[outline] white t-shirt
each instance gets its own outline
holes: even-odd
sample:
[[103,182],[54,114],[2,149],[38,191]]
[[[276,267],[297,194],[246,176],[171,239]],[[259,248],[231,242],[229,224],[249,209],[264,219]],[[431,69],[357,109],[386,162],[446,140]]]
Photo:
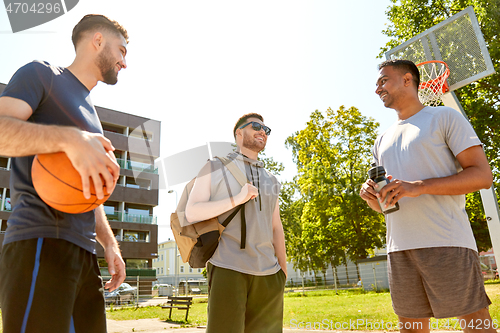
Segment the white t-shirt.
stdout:
[[[388,175],[392,175],[394,179],[410,181],[445,177],[459,173],[462,169],[455,156],[468,148],[481,144],[475,132],[465,117],[454,109],[447,107],[426,107],[419,112],[406,120],[398,121],[376,140],[373,152],[375,164],[384,166]],[[478,251],[465,208],[465,195],[424,195],[414,198],[405,197],[399,200],[400,210],[386,215],[388,252],[392,252],[418,248],[441,247],[464,247]]]

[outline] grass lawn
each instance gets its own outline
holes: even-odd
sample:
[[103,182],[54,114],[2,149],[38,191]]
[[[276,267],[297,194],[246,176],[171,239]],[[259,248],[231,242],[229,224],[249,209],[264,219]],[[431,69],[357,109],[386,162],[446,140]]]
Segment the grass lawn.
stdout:
[[[387,329],[387,323],[391,322],[395,331],[397,317],[393,312],[389,292],[377,293],[373,292],[363,293],[359,290],[350,291],[341,291],[338,296],[332,291],[309,291],[304,298],[300,293],[291,293],[286,295],[284,299],[284,327],[291,328],[297,328],[301,322],[304,329],[308,323],[313,330],[316,322],[316,329],[337,329],[334,324],[340,325],[344,324],[344,330],[348,330],[356,327],[360,330],[382,329],[381,324],[385,325],[383,329]],[[150,318],[158,318],[162,320],[167,320],[169,311],[157,306],[152,307],[120,309],[107,311],[107,318],[117,320],[128,320]],[[172,320],[187,326],[206,325],[206,315],[207,299],[195,299],[189,314],[188,323],[184,322],[185,312],[173,309]],[[493,319],[497,319],[500,326],[500,282],[495,283],[489,283],[485,285],[486,291],[493,303],[490,307],[490,313]],[[454,322],[448,320],[448,327],[446,320],[439,320],[439,329],[453,329]],[[0,320],[0,332],[2,331]],[[458,325],[454,328],[459,330]]]
[[[332,291],[314,291],[306,292],[305,298],[299,293],[288,294],[285,296],[284,317],[284,327],[291,328],[297,328],[301,322],[304,329],[309,323],[311,329],[316,322],[316,329],[342,329],[346,330],[356,328],[360,330],[387,329],[390,324],[394,331],[397,325],[397,318],[393,311],[389,292],[377,293],[373,292],[363,293],[359,290],[351,290],[349,291],[340,291],[338,296]],[[168,319],[168,310],[164,310],[159,307],[148,307],[136,309],[123,309],[108,311],[107,315],[109,319],[120,320],[151,318]],[[183,322],[185,311],[173,310],[172,319],[177,322],[186,324],[187,326],[198,325],[206,325],[206,299],[196,299],[189,314],[188,323]],[[490,309],[491,317],[500,321],[500,283],[485,285],[486,290],[493,303]],[[438,323],[440,329],[453,329],[454,322],[442,320]],[[457,325],[454,329],[460,329]],[[343,323],[344,328],[340,327]]]

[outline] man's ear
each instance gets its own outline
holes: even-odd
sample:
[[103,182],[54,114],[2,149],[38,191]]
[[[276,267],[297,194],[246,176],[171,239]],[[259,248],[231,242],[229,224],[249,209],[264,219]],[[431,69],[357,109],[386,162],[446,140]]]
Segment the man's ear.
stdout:
[[97,32],[93,35],[92,42],[92,43],[95,49],[100,49],[100,48],[104,41],[104,37],[101,32]]
[[413,80],[413,76],[410,72],[406,73],[403,77],[404,82],[404,86],[407,87],[412,84]]

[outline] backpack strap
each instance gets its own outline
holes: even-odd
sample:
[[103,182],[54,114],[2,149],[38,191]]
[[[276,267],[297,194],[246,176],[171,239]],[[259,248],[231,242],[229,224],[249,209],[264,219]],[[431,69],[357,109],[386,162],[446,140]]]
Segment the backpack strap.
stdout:
[[217,157],[226,167],[231,173],[242,187],[247,183],[249,183],[249,182],[245,174],[234,164],[233,160],[230,159],[226,157]]
[[[237,207],[224,221],[222,224],[225,228],[229,224],[236,214],[241,210],[241,230],[240,249],[245,249],[246,241],[246,228],[245,207],[245,203]],[[247,178],[245,174],[236,166],[232,160],[226,157],[217,157],[231,173],[242,187],[247,183],[250,183]],[[227,183],[227,179],[224,172],[224,176]]]

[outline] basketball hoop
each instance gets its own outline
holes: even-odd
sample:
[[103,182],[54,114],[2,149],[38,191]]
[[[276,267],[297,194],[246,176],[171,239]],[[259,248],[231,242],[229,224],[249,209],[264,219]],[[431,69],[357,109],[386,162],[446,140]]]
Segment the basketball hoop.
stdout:
[[441,100],[441,96],[449,90],[447,79],[450,75],[450,71],[447,64],[444,61],[432,60],[415,65],[419,68],[421,80],[422,81],[419,86],[418,96],[423,105],[436,106],[440,104]]

